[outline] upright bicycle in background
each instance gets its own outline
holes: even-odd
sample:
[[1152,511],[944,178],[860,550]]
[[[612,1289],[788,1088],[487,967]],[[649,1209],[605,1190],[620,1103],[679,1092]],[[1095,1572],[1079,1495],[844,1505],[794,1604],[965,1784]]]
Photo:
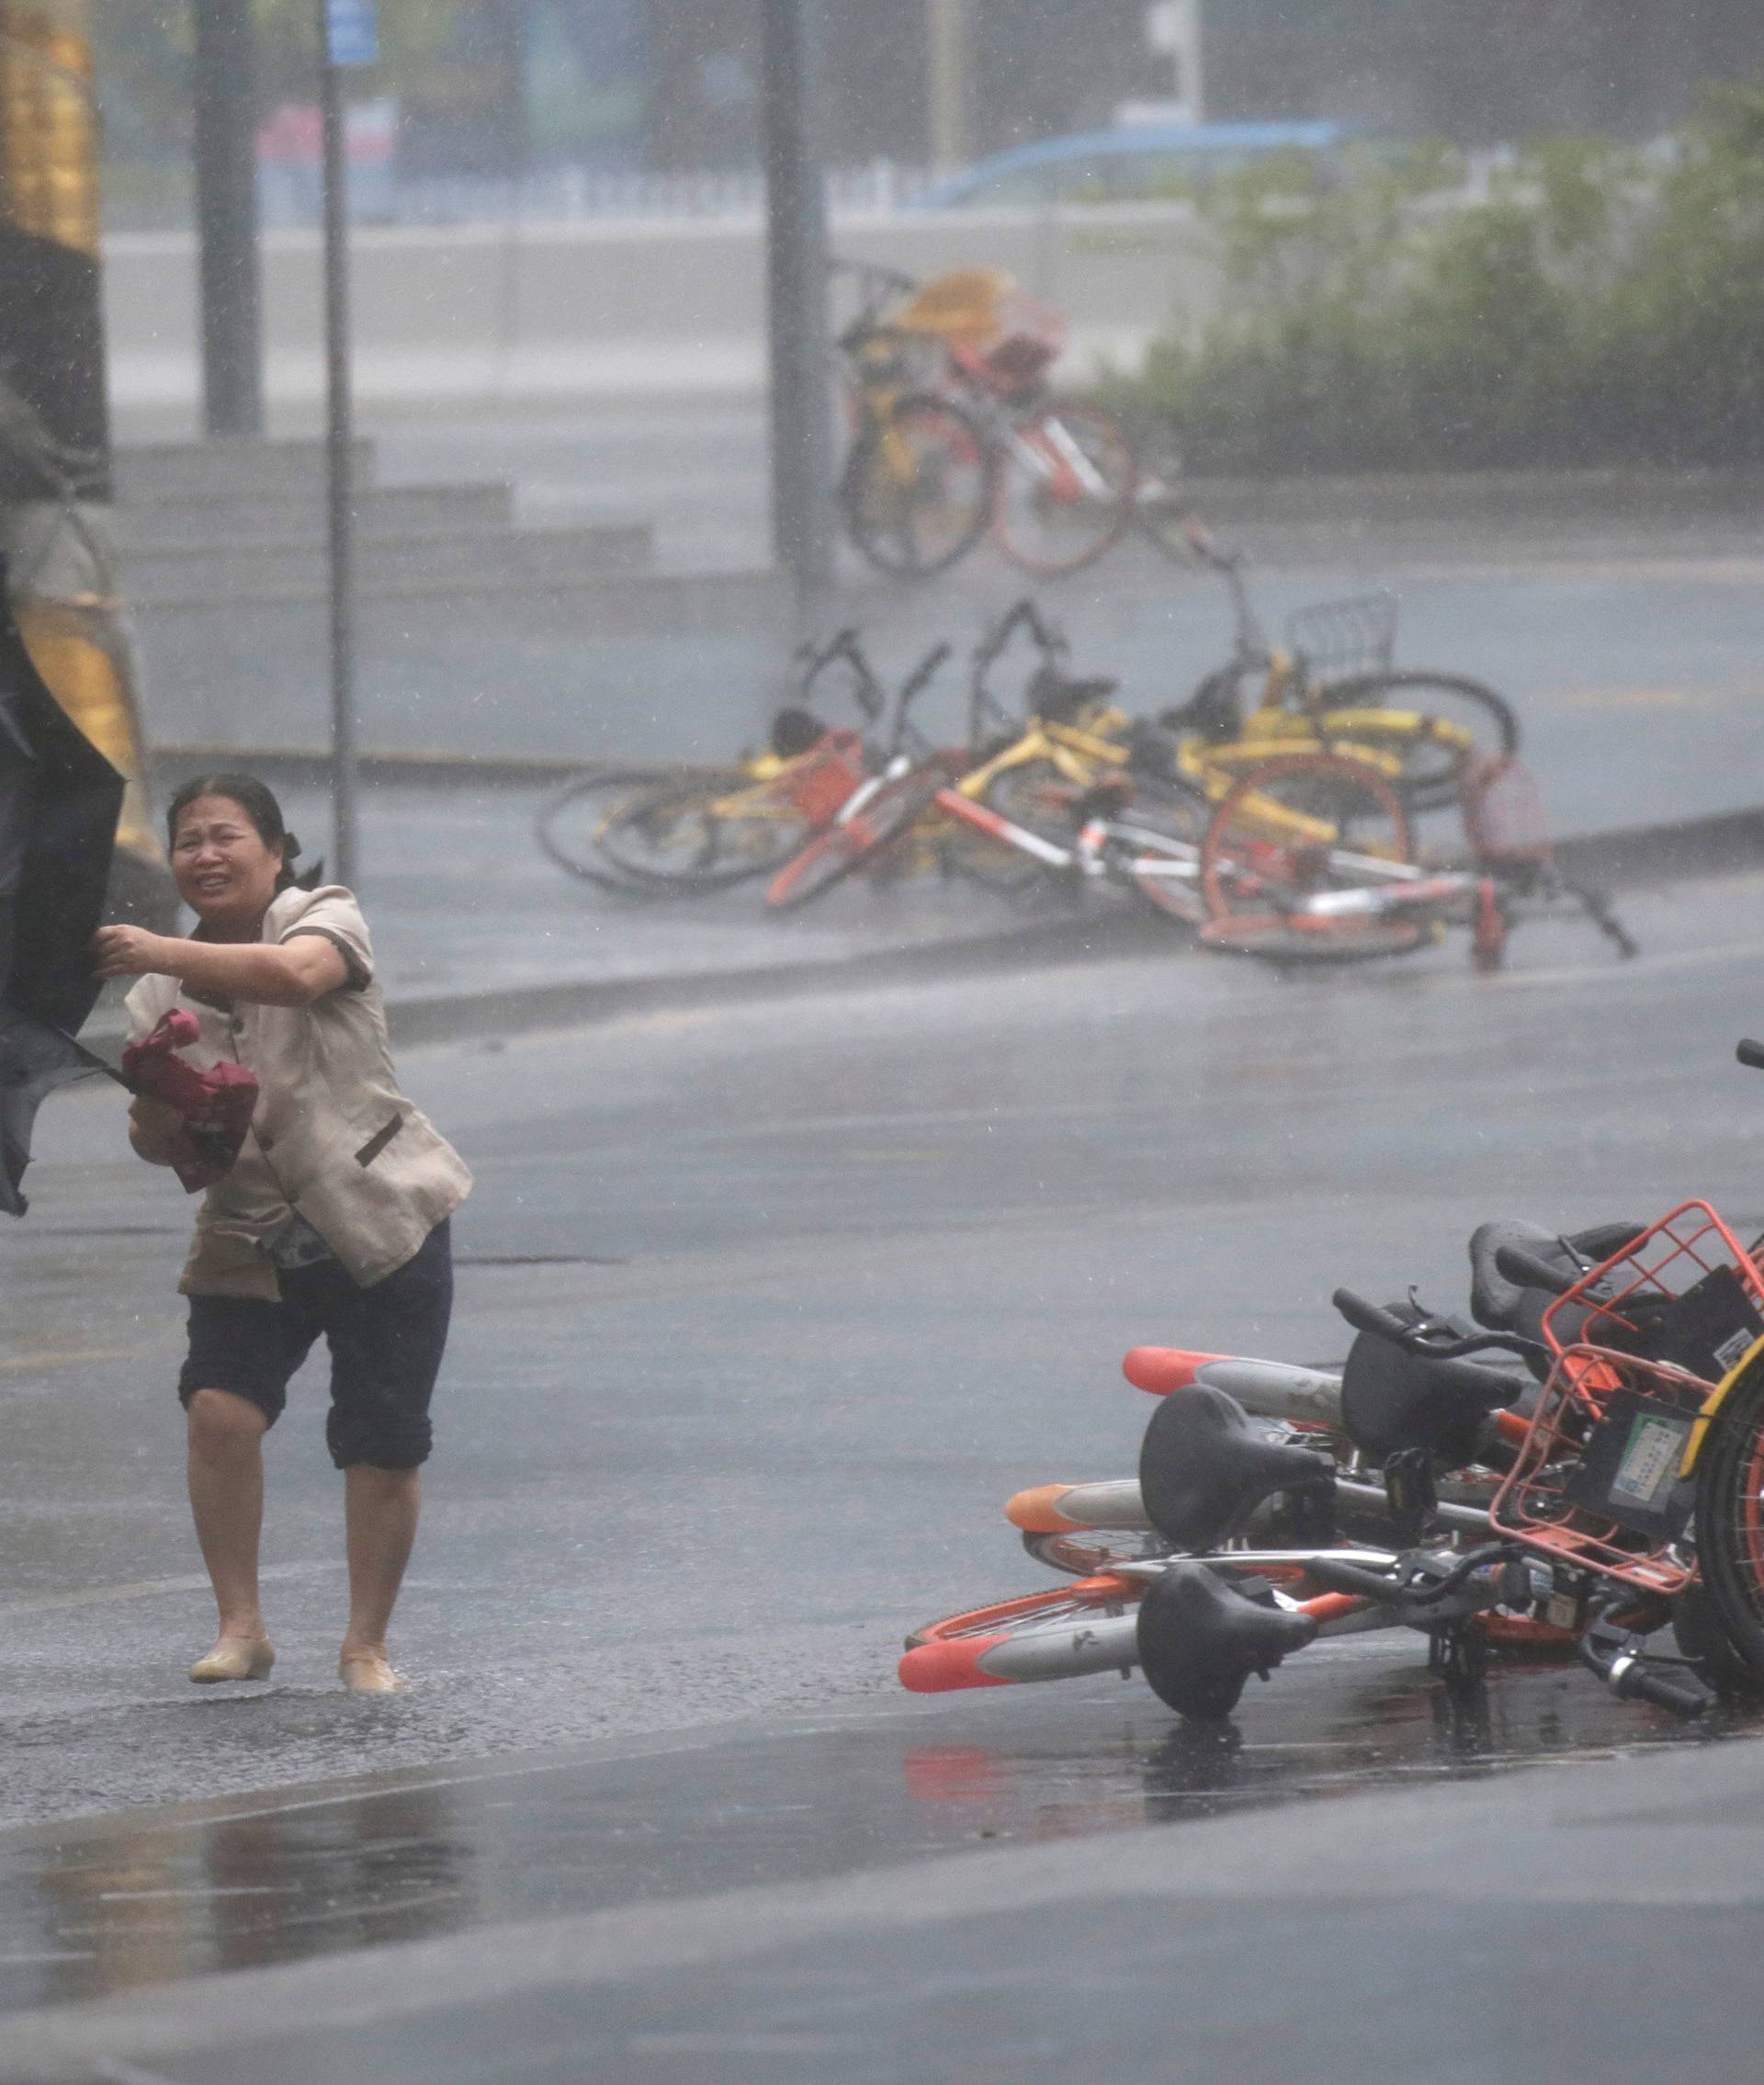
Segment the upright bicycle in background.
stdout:
[[925,577],[956,563],[990,527],[1003,553],[1026,570],[1047,576],[1076,571],[1094,561],[1125,533],[1134,517],[1139,479],[1130,443],[1112,418],[1086,402],[1058,398],[1046,390],[1046,375],[1064,346],[1065,323],[1057,312],[1025,296],[1003,270],[979,268],[953,271],[926,285],[891,269],[842,262],[835,269],[858,284],[859,310],[837,337],[847,382],[852,437],[838,489],[842,514],[854,544],[878,570]]

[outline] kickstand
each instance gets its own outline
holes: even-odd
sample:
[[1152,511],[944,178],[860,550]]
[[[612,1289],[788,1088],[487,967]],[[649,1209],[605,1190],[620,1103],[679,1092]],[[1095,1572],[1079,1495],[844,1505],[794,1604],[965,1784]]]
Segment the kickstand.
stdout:
[[1429,1671],[1455,1691],[1473,1691],[1481,1685],[1487,1673],[1487,1642],[1480,1630],[1465,1620],[1446,1624],[1430,1632]]

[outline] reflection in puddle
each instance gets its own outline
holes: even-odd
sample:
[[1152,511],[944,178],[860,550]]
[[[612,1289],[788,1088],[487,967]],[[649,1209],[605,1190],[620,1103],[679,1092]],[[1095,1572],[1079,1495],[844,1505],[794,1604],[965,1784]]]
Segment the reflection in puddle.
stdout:
[[309,1928],[325,1951],[420,1936],[470,1921],[474,1848],[452,1833],[448,1791],[417,1786],[383,1796],[340,1832],[335,1810],[291,1810],[229,1818],[175,1833],[150,1828],[89,1841],[84,1857],[48,1866],[40,1878],[40,1909],[51,1949],[5,1951],[0,1975],[28,1961],[55,1966],[34,1979],[37,2002],[74,2000],[188,1976],[259,1966],[311,1950],[289,1947],[289,1935]]
[[[1718,1710],[1703,1725],[1689,1727],[1615,1699],[1576,1667],[1514,1665],[1495,1670],[1482,1687],[1455,1693],[1421,1671],[1367,1670],[1316,1663],[1302,1687],[1251,1689],[1234,1719],[1217,1726],[1182,1725],[1138,1692],[1125,1714],[1095,1694],[1059,1716],[1064,1755],[1056,1759],[1045,1745],[1044,1717],[1025,1718],[1024,1743],[1010,1743],[1002,1706],[990,1717],[999,1743],[914,1747],[902,1759],[904,1788],[913,1802],[964,1810],[969,1840],[1050,1840],[1092,1830],[1214,1818],[1247,1808],[1442,1780],[1470,1779],[1530,1764],[1583,1762],[1645,1746],[1702,1742],[1758,1728],[1758,1717]],[[1085,1717],[1092,1724],[1087,1741],[1079,1736]]]

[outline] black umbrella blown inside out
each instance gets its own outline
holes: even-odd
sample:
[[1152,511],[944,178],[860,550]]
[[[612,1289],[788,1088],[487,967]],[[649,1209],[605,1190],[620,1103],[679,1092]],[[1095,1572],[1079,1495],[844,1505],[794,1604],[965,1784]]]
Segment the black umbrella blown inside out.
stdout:
[[19,1187],[38,1106],[52,1087],[106,1067],[72,1040],[99,995],[91,946],[101,918],[125,781],[62,710],[30,658],[6,598],[4,564],[0,562],[0,1210],[21,1216],[27,1206]]

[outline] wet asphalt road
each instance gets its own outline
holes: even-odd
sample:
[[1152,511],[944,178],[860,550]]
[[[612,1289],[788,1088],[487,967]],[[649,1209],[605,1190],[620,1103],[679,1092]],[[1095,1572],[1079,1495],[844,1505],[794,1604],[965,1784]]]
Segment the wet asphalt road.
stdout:
[[[1246,1700],[1238,1747],[1196,1754],[1137,1682],[907,1702],[890,1670],[904,1625],[1039,1582],[997,1509],[1023,1483],[1128,1472],[1146,1406],[1115,1373],[1121,1351],[1146,1338],[1320,1360],[1343,1344],[1325,1298],[1336,1282],[1457,1297],[1466,1230],[1501,1210],[1565,1224],[1653,1212],[1692,1190],[1763,1226],[1764,1087],[1732,1066],[1734,1036],[1764,1026],[1763,880],[1641,895],[1627,907],[1648,952],[1627,967],[1570,930],[1539,929],[1501,980],[1470,977],[1455,946],[1414,965],[1292,980],[1220,961],[1149,957],[691,1016],[412,1056],[409,1086],[469,1153],[481,1183],[459,1224],[460,1303],[424,1536],[394,1643],[416,1689],[382,1705],[342,1698],[330,1680],[341,1615],[337,1491],[321,1446],[322,1385],[306,1377],[271,1452],[270,1618],[282,1652],[274,1684],[239,1698],[188,1689],[181,1668],[207,1642],[208,1610],[180,1493],[173,1277],[186,1213],[168,1181],[119,1156],[119,1108],[98,1091],[57,1096],[44,1112],[32,1218],[0,1239],[6,1441],[0,1542],[5,1819],[28,1830],[0,1844],[0,1992],[13,2004],[508,1917],[847,1869],[999,1837],[1031,1837],[1681,1737],[1571,1672],[1504,1673],[1478,1721],[1442,1707],[1407,1637],[1332,1646]],[[288,1810],[43,1830],[43,1819],[319,1783]],[[473,1762],[587,1745],[596,1756],[495,1783]],[[646,1759],[645,1735],[735,1720],[749,1733]],[[361,1804],[338,1777],[444,1768]]]

